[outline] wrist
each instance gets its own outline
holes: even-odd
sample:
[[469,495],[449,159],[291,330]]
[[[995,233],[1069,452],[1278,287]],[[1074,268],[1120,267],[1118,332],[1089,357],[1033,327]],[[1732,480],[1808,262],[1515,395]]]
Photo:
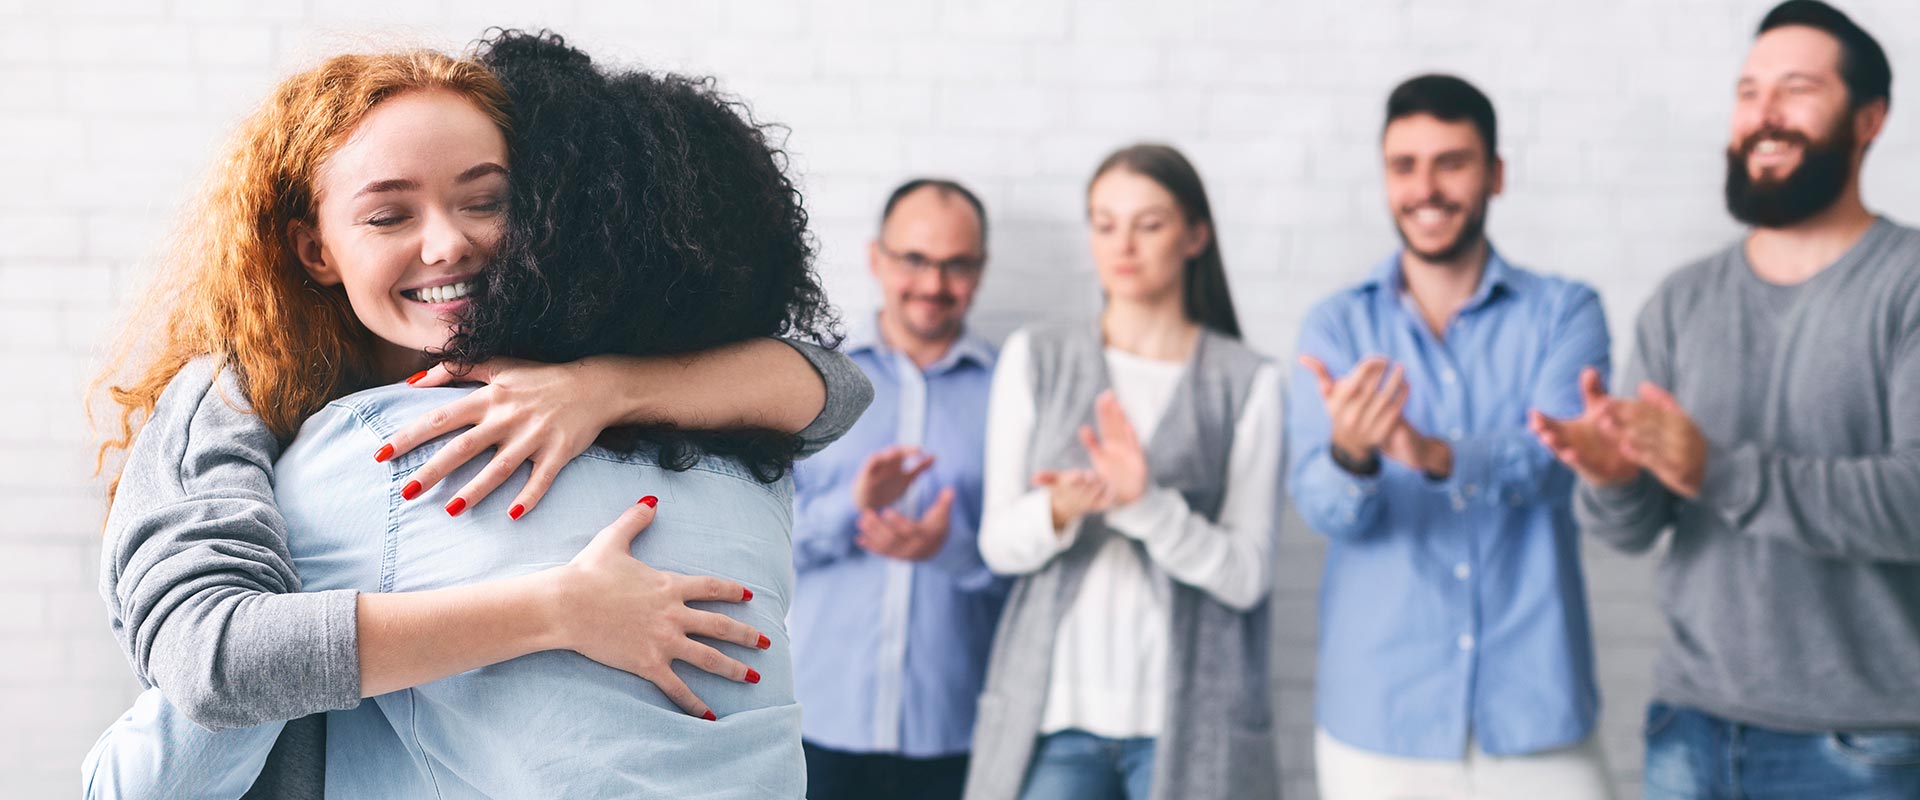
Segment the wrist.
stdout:
[[1419,467],[1426,476],[1435,480],[1442,480],[1450,476],[1453,468],[1453,455],[1451,446],[1444,440],[1422,435],[1418,438]]
[[1338,442],[1332,442],[1329,447],[1329,454],[1336,466],[1349,473],[1360,476],[1371,476],[1378,473],[1380,469],[1379,455],[1377,449],[1368,448],[1356,451]]
[[581,370],[576,376],[576,383],[583,391],[600,395],[592,407],[604,411],[603,428],[654,424],[664,418],[661,399],[658,393],[664,381],[656,380],[647,374],[647,360],[638,356],[587,356],[575,362]]
[[573,649],[577,639],[570,623],[579,617],[575,612],[578,582],[573,564],[554,567],[524,576],[524,582],[516,588],[512,606],[523,610],[529,620],[525,628],[529,652]]

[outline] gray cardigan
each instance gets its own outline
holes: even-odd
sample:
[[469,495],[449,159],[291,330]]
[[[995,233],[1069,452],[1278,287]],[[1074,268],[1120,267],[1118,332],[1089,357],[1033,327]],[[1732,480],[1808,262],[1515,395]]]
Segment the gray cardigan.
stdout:
[[[159,687],[188,718],[213,730],[290,720],[249,797],[320,798],[324,753],[324,717],[319,712],[356,707],[361,698],[354,591],[303,593],[288,550],[286,526],[274,502],[273,469],[282,445],[251,409],[233,374],[209,356],[190,363],[168,386],[132,447],[106,527],[100,585],[114,633],[142,685]],[[790,342],[819,370],[826,384],[826,408],[800,435],[810,454],[839,437],[857,420],[872,398],[871,386],[856,365],[842,355],[807,344]]]
[[[1218,602],[1200,589],[1174,582],[1171,603],[1166,713],[1156,745],[1151,795],[1156,800],[1256,800],[1279,797],[1279,777],[1267,680],[1268,607],[1265,602],[1244,613]],[[967,800],[1012,800],[1021,792],[1041,725],[1058,627],[1095,555],[1114,533],[1093,515],[1083,520],[1076,543],[1041,570],[1022,577],[1013,589],[996,634],[975,729],[966,790]],[[1179,385],[1148,445],[1152,484],[1178,491],[1194,512],[1215,520],[1223,498],[1233,434],[1263,358],[1238,342],[1203,330]],[[1095,398],[1110,385],[1097,329],[1086,327],[1036,329],[1031,336],[1035,418],[1028,470],[1084,468],[1088,461],[1076,431],[1092,423]]]

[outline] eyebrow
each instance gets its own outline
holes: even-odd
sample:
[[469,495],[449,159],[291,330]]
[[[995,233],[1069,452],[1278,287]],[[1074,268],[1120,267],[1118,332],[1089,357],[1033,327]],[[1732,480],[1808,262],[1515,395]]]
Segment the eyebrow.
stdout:
[[[418,182],[410,179],[388,179],[368,183],[354,194],[356,198],[363,195],[399,191],[407,191],[419,188]],[[508,173],[505,167],[493,162],[483,162],[469,168],[455,177],[455,184],[466,184],[487,175],[504,175]]]

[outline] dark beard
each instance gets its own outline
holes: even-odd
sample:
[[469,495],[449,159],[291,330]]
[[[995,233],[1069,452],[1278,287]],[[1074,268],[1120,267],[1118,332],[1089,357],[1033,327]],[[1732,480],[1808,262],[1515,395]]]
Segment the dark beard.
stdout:
[[1439,249],[1431,251],[1421,251],[1414,246],[1397,219],[1395,227],[1406,250],[1422,260],[1431,263],[1451,263],[1478,246],[1484,238],[1484,228],[1489,196],[1483,196],[1474,207],[1468,209],[1466,219],[1455,239]]
[[[1728,211],[1738,221],[1759,228],[1781,228],[1804,221],[1831,207],[1845,189],[1852,175],[1853,122],[1851,114],[1844,114],[1823,139],[1811,140],[1796,132],[1769,128],[1751,135],[1737,147],[1728,148],[1725,196]],[[1784,177],[1756,182],[1749,174],[1747,160],[1753,149],[1763,138],[1774,138],[1798,143],[1802,150],[1802,162]]]

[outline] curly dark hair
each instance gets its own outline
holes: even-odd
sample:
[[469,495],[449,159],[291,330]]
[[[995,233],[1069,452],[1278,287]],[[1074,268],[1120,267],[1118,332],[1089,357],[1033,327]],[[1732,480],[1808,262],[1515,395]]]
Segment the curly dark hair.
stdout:
[[[812,266],[814,251],[800,194],[785,172],[785,156],[742,102],[717,91],[713,78],[602,68],[555,33],[496,31],[480,43],[478,59],[500,78],[511,101],[509,221],[501,245],[440,357],[453,362],[474,363],[502,355],[559,363],[597,354],[671,355],[762,337],[788,336],[837,345],[839,324]],[[786,472],[801,444],[794,435],[756,429],[697,431],[656,426],[608,431],[600,443],[620,450],[655,445],[663,467],[686,470],[708,454],[738,459],[763,481],[775,481]]]

